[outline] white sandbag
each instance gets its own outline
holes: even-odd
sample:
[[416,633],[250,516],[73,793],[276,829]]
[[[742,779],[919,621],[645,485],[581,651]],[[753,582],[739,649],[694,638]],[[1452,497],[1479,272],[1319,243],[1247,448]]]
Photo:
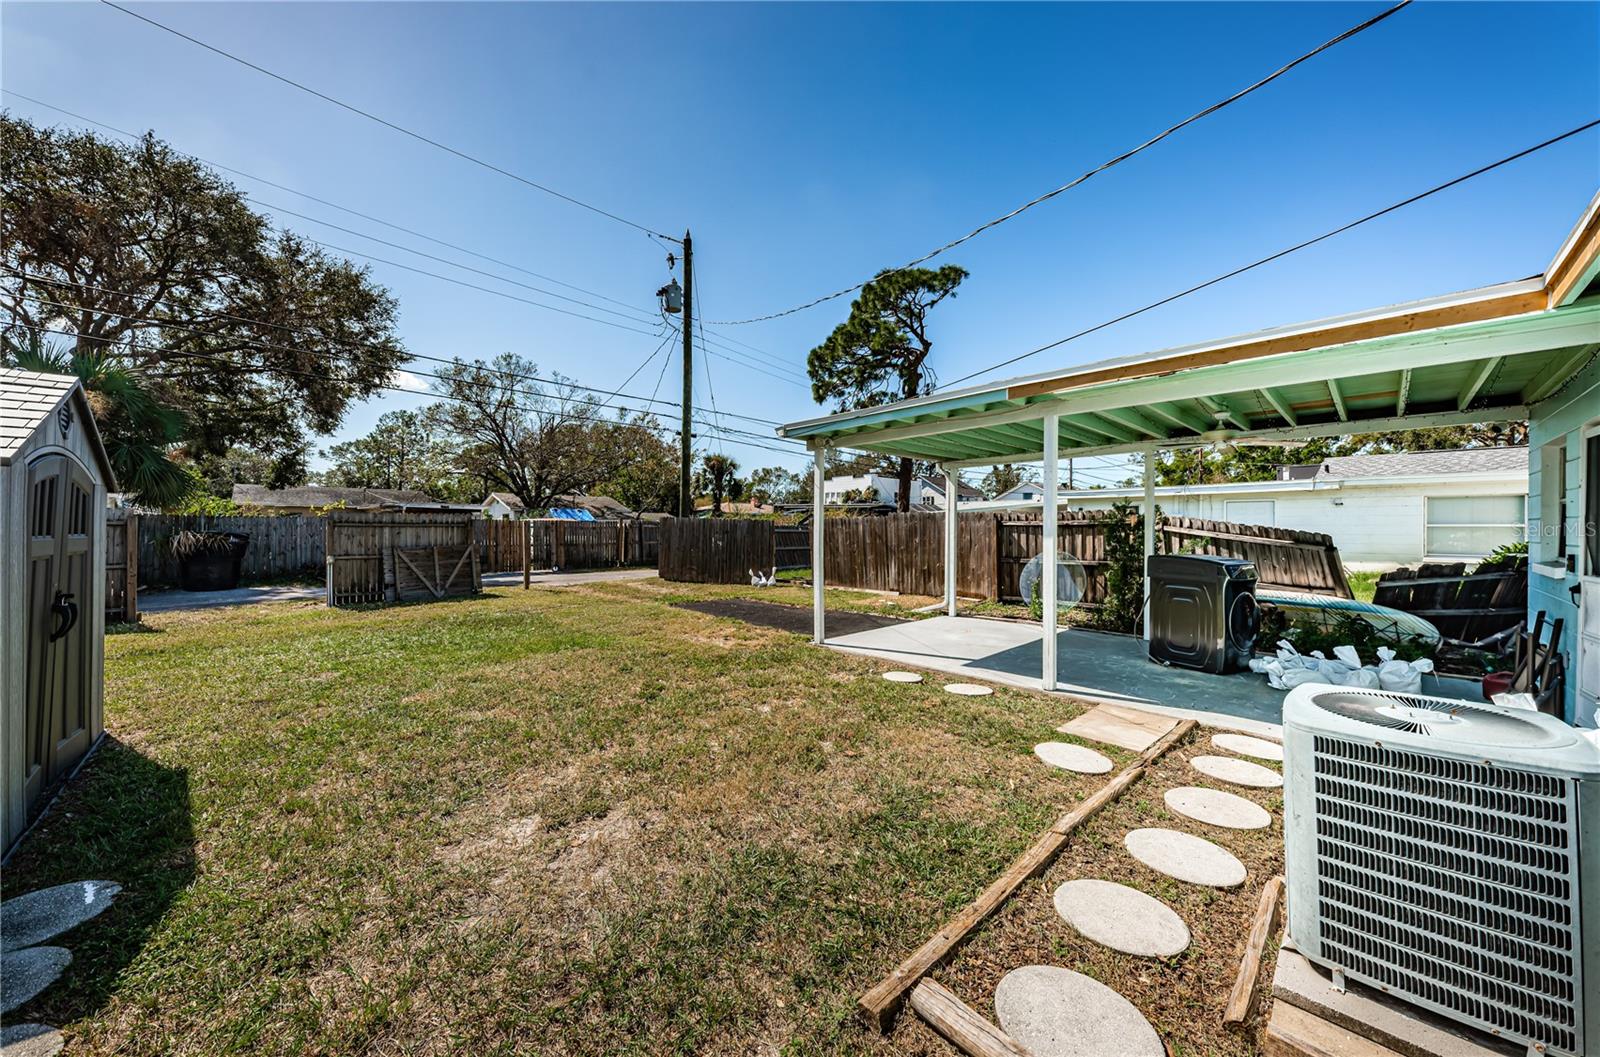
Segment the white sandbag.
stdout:
[[1538,711],[1533,695],[1526,693],[1500,693],[1494,695],[1491,699],[1494,704],[1502,707],[1520,709],[1532,711]]
[[1331,673],[1328,677],[1337,685],[1368,689],[1377,689],[1380,685],[1379,675],[1376,669],[1368,667],[1362,667],[1353,669],[1347,669],[1337,673]]
[[1358,670],[1364,667],[1358,652],[1353,645],[1343,645],[1334,648],[1335,657],[1346,666],[1353,670]]
[[1421,693],[1422,674],[1433,670],[1433,661],[1426,657],[1413,662],[1408,662],[1392,659],[1393,652],[1389,651],[1391,659],[1386,659],[1377,668],[1378,684],[1382,689],[1394,692],[1412,694]]
[[1325,677],[1317,671],[1301,667],[1303,668],[1284,669],[1281,679],[1283,689],[1292,689],[1300,685],[1326,681]]

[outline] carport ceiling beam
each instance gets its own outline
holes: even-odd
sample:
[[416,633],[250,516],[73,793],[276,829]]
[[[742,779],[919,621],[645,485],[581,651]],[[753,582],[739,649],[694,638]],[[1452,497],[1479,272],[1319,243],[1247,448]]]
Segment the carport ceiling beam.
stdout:
[[1521,394],[1521,403],[1531,405],[1545,399],[1559,388],[1591,358],[1600,353],[1600,344],[1591,344],[1577,349],[1559,363],[1555,370],[1541,373],[1540,377]]
[[1281,394],[1270,388],[1264,388],[1259,391],[1261,395],[1285,422],[1292,426],[1299,424],[1298,417],[1288,402]]
[[1190,412],[1174,402],[1148,404],[1147,410],[1173,424],[1197,433],[1204,433],[1214,428],[1214,424],[1208,423],[1199,416]]
[[1071,417],[1071,424],[1096,434],[1127,443],[1137,442],[1139,435],[1113,422],[1110,422],[1096,414],[1086,413]]
[[1503,357],[1495,357],[1484,360],[1472,374],[1467,384],[1458,395],[1457,404],[1458,410],[1465,411],[1473,402],[1503,360]]
[[1100,415],[1122,424],[1155,439],[1165,439],[1170,435],[1170,431],[1139,412],[1130,408],[1105,409]]
[[1404,416],[1409,399],[1412,376],[1412,372],[1410,368],[1402,370],[1396,403],[1396,417]]
[[1342,421],[1348,421],[1349,417],[1343,395],[1336,379],[1329,378],[1326,384],[1338,417]]

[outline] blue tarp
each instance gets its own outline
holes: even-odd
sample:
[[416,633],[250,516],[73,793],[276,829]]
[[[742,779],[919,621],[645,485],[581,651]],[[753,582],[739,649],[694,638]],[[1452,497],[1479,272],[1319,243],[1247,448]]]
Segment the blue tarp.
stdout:
[[549,512],[549,517],[575,521],[592,522],[596,520],[589,511],[579,508],[552,508]]

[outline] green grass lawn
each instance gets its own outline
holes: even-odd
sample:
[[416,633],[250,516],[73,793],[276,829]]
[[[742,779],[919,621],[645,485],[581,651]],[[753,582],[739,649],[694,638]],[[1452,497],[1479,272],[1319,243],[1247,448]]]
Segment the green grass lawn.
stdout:
[[[354,612],[297,604],[161,615],[107,640],[107,743],[5,872],[7,894],[75,878],[108,878],[125,886],[112,910],[64,939],[76,958],[62,982],[13,1016],[65,1026],[72,1054],[558,1054],[945,1053],[944,1044],[919,1027],[882,1041],[853,1023],[852,1000],[993,878],[1044,826],[1101,782],[1041,768],[1029,750],[1076,710],[1067,703],[1008,689],[978,700],[881,680],[879,664],[811,648],[802,637],[674,609],[672,600],[750,592],[646,582],[531,591],[498,589],[479,599]],[[830,591],[833,604],[879,611],[912,600]],[[757,596],[802,603],[806,589],[781,586]]]
[[1366,572],[1348,572],[1346,576],[1347,582],[1356,600],[1369,603],[1373,601],[1377,582],[1382,573],[1374,571]]

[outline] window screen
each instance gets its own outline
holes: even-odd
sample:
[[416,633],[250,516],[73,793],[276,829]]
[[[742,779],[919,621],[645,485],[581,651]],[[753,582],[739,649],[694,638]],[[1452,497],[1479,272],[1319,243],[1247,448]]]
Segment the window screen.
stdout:
[[1525,538],[1525,496],[1503,496],[1429,497],[1427,502],[1426,549],[1429,556],[1481,557],[1490,554],[1498,547],[1518,542]]
[[1580,557],[1585,564],[1586,575],[1600,578],[1600,526],[1600,489],[1600,433],[1587,437],[1585,462],[1587,479],[1584,490],[1584,506],[1580,528],[1583,543]]

